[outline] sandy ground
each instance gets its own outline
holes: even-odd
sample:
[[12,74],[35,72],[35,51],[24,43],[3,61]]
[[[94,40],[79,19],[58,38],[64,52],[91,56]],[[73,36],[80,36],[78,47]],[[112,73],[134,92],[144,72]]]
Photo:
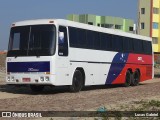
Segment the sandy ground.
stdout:
[[[119,106],[124,105],[132,106],[133,101],[150,100],[160,100],[160,88],[160,79],[157,78],[152,80],[146,81],[140,84],[139,86],[131,87],[126,88],[119,85],[113,86],[98,86],[88,87],[86,88],[82,91],[78,93],[69,93],[66,88],[58,88],[50,89],[52,88],[45,89],[45,91],[39,94],[33,94],[28,87],[22,87],[21,88],[6,86],[5,84],[1,84],[0,87],[0,104],[0,111],[54,111],[95,111],[100,107],[101,107],[105,106],[108,110],[110,109],[114,109],[116,110]],[[35,120],[49,120],[52,118],[38,118]],[[70,119],[76,120],[76,118],[67,118],[67,119],[71,120]],[[56,118],[53,119],[55,120],[59,120],[60,118]],[[66,120],[66,118],[61,118],[62,119]]]

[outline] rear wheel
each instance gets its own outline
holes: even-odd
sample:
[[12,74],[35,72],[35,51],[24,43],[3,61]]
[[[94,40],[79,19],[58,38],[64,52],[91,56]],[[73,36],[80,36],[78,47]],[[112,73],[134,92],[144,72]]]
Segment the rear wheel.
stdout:
[[127,87],[129,87],[131,85],[131,81],[132,75],[129,70],[126,72],[125,82],[124,86]]
[[83,85],[83,76],[81,72],[82,71],[76,70],[74,73],[73,77],[72,84],[73,85],[69,86],[70,91],[73,92],[78,92],[82,89]]
[[34,92],[39,92],[43,91],[44,87],[43,85],[30,85],[31,90]]
[[140,74],[138,70],[137,70],[133,73],[133,77],[131,85],[134,86],[140,85],[139,84],[140,78]]

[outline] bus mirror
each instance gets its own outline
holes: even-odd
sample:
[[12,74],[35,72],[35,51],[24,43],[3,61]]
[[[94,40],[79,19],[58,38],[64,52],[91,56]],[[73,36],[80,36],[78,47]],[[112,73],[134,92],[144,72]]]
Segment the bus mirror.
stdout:
[[59,44],[63,44],[64,42],[64,32],[59,32]]

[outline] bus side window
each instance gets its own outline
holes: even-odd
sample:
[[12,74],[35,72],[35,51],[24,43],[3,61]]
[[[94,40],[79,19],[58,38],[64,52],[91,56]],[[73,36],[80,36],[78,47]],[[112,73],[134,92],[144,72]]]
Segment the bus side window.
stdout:
[[66,27],[60,26],[59,27],[58,40],[58,55],[61,56],[68,56],[68,42],[67,35],[67,31]]

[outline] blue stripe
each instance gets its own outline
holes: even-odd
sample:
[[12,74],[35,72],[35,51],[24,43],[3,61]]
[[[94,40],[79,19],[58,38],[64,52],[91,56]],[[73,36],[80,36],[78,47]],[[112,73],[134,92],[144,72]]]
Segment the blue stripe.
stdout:
[[[119,75],[125,66],[126,63],[128,59],[129,54],[127,53],[117,53],[113,59],[110,67],[108,75],[106,80],[106,84],[112,84],[112,83]],[[115,64],[115,63],[119,63],[120,64]]]
[[7,72],[50,72],[50,62],[46,61],[48,62],[8,62],[7,65]]

